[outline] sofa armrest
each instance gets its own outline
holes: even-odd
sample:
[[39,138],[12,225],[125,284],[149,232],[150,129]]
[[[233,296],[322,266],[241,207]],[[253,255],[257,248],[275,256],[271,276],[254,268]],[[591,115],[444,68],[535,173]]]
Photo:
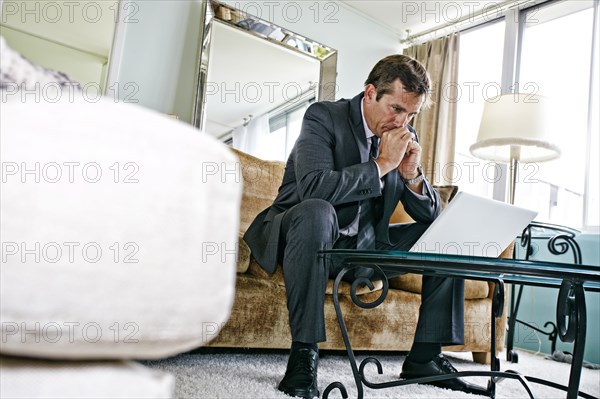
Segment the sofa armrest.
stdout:
[[[513,241],[497,258],[512,259],[514,251],[515,242]],[[489,290],[488,299],[492,299],[494,294],[495,287],[495,283],[491,282],[488,282],[489,286]],[[505,292],[505,300],[507,294]]]

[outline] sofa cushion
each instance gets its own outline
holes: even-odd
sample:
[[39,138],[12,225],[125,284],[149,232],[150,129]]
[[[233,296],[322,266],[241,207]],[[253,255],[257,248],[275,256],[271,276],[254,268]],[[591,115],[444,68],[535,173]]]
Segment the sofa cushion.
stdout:
[[[282,266],[279,264],[274,274],[270,275],[252,258],[248,272],[251,275],[273,282],[278,285],[284,287],[285,285]],[[339,290],[341,294],[349,295],[351,284],[342,280]],[[333,291],[334,280],[329,278],[325,294],[332,295]],[[363,295],[372,292],[368,287],[365,286],[357,290],[357,295]],[[381,281],[378,280],[374,282],[374,291],[382,290],[383,284]]]
[[[415,293],[421,293],[422,285],[422,276],[415,274],[406,274],[395,278],[390,279],[390,287],[393,288]],[[465,290],[464,288],[465,299],[480,299],[487,298],[489,294],[489,284],[484,281],[465,280]]]
[[454,197],[457,194],[458,190],[458,186],[449,185],[447,186],[436,186],[434,187],[440,196],[442,209],[443,210]]
[[251,251],[248,245],[243,239],[241,232],[238,238],[237,266],[236,273],[246,273],[250,264],[251,256]]
[[257,215],[272,204],[278,192],[279,187],[281,184],[286,163],[277,161],[265,161],[235,149],[231,148],[239,159],[239,171],[242,175],[244,185],[240,213],[240,233],[244,233]]
[[[421,285],[422,279],[421,275],[411,274],[407,274],[391,279],[389,283],[391,289],[393,288],[415,293],[421,293]],[[479,299],[488,298],[491,288],[493,291],[493,283],[484,281],[469,280],[465,280],[465,287],[464,291],[465,299]],[[511,258],[514,247],[514,241],[500,254],[499,258]]]
[[[449,185],[447,186],[434,186],[434,187],[440,196],[442,211],[446,207],[450,200],[455,196],[458,191],[458,186]],[[404,209],[403,205],[400,201],[397,206],[390,219],[390,224],[405,223],[411,223],[415,221],[408,215]]]

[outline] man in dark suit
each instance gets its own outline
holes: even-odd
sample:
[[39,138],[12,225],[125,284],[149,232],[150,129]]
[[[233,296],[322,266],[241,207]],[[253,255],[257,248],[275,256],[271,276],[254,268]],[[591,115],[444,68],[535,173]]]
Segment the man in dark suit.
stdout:
[[[349,100],[314,103],[305,113],[300,135],[289,157],[279,193],[273,204],[258,215],[247,231],[244,237],[258,263],[269,273],[273,273],[278,263],[283,265],[290,325],[293,342],[285,375],[278,388],[290,396],[318,397],[317,378],[318,352],[317,342],[325,341],[324,300],[327,280],[338,273],[341,265],[332,265],[317,256],[317,251],[330,248],[389,249],[408,250],[440,212],[440,197],[427,180],[420,165],[421,150],[416,133],[408,123],[429,100],[431,83],[426,70],[418,61],[404,55],[393,55],[380,60],[372,70],[365,84],[364,92]],[[402,367],[401,378],[412,378],[457,372],[441,353],[441,345],[463,344],[463,308],[464,292],[462,280],[424,276],[423,280],[422,301],[415,338],[409,354]],[[416,224],[389,226],[389,220],[400,200]],[[477,388],[457,378],[438,382],[438,386],[469,392],[479,392]],[[368,275],[368,268],[358,272]]]

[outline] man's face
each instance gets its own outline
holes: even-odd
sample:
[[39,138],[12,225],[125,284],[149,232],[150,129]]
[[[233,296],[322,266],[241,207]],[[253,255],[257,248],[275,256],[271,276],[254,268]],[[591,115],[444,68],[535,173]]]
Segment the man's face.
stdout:
[[376,99],[377,89],[371,83],[365,87],[364,102],[364,116],[368,126],[375,135],[381,137],[384,132],[398,128],[405,127],[418,112],[424,102],[425,96],[410,92],[406,92],[399,79],[393,82],[389,93],[383,95],[378,102]]

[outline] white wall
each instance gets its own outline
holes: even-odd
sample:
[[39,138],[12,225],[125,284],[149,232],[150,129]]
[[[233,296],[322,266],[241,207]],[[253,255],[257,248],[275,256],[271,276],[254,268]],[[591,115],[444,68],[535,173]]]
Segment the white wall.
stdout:
[[[117,73],[120,91],[119,98],[124,99],[126,95],[143,105],[161,112],[178,114],[182,120],[191,121],[195,83],[194,77],[197,60],[198,40],[200,27],[201,0],[134,0],[135,7],[130,10],[135,12],[131,17],[137,21],[126,24],[123,47],[123,54]],[[380,26],[368,18],[335,1],[238,1],[225,2],[267,20],[338,50],[338,87],[337,98],[351,98],[362,90],[364,81],[373,65],[384,56],[398,52],[400,48],[399,37],[393,32]],[[126,83],[131,83],[127,90],[122,89]],[[133,87],[138,89],[133,95]]]

